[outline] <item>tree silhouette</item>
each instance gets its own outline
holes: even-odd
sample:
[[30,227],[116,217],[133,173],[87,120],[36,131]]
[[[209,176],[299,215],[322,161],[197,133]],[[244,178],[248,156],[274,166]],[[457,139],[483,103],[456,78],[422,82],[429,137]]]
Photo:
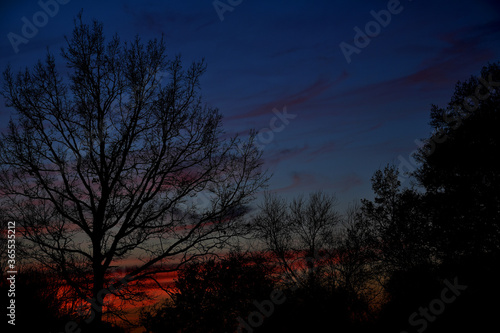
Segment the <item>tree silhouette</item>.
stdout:
[[[322,269],[322,253],[333,245],[335,228],[340,220],[340,215],[335,208],[337,201],[335,197],[319,191],[310,194],[307,199],[301,196],[295,199],[288,205],[283,198],[267,193],[260,211],[254,218],[251,228],[255,237],[264,241],[265,245],[264,250],[273,254],[275,260],[279,263],[285,276],[299,284],[313,288],[321,283]],[[325,253],[325,258],[329,256]]]
[[[408,311],[412,311],[418,304],[414,299],[420,299],[429,293],[427,280],[415,277],[427,277],[426,273],[433,268],[433,248],[428,237],[430,229],[422,195],[414,190],[402,187],[398,180],[399,174],[395,166],[387,165],[384,169],[376,171],[371,178],[374,200],[362,199],[360,205],[353,208],[347,216],[347,222],[339,248],[339,258],[337,268],[340,277],[339,281],[350,297],[349,303],[353,314],[364,315],[367,320],[380,316],[381,321],[391,318],[387,321],[395,326],[389,327],[396,331],[407,318]],[[412,284],[419,279],[418,287]]]
[[75,22],[74,30],[61,54],[66,62],[66,76],[60,74],[54,56],[49,53],[44,62],[39,61],[33,69],[14,74],[10,68],[6,68],[2,93],[7,105],[17,111],[0,143],[0,180],[1,204],[8,217],[19,225],[18,230],[28,242],[31,258],[59,274],[82,300],[92,300],[92,313],[88,320],[98,327],[102,320],[105,295],[123,296],[126,283],[111,281],[109,274],[120,260],[134,255],[140,257],[139,265],[129,273],[126,282],[143,279],[160,271],[172,271],[192,259],[220,248],[233,236],[239,233],[239,221],[253,195],[265,185],[268,177],[261,170],[260,154],[250,141],[242,142],[236,138],[224,139],[219,111],[202,104],[199,91],[199,78],[205,70],[204,62],[196,62],[184,70],[180,57],[166,59],[164,40],[153,40],[144,45],[137,37],[133,42],[122,44],[117,36],[106,42],[101,23],[84,24],[80,16]]
[[432,106],[430,123],[433,129],[433,133],[416,155],[422,166],[413,174],[425,191],[426,210],[432,227],[429,234],[437,249],[436,256],[439,261],[441,275],[458,276],[462,283],[469,286],[453,313],[449,311],[446,323],[450,329],[481,331],[492,325],[499,305],[494,301],[500,296],[496,288],[491,288],[498,276],[495,267],[500,258],[500,163],[497,156],[500,151],[500,133],[498,129],[500,122],[500,67],[498,62],[483,67],[479,77],[473,77],[458,83],[447,107]]
[[266,257],[258,254],[230,253],[227,257],[217,260],[213,258],[200,262],[193,262],[183,267],[180,271],[171,294],[171,298],[161,304],[141,313],[141,322],[146,328],[148,332],[224,332],[235,332],[238,325],[238,317],[245,317],[256,308],[252,301],[268,299],[274,285],[272,274],[273,268],[269,264]]
[[367,219],[363,217],[361,210],[361,205],[354,203],[349,206],[343,220],[342,228],[340,231],[335,260],[329,261],[328,265],[333,272],[332,276],[335,277],[331,282],[336,284],[337,288],[343,292],[346,296],[347,300],[346,304],[350,313],[351,318],[358,321],[363,321],[368,319],[372,316],[373,308],[379,304],[381,291],[379,286],[377,258],[378,258],[378,253],[374,246],[374,236],[373,227]]
[[2,279],[0,282],[0,292],[4,295],[10,294],[9,298],[2,298],[2,306],[6,307],[10,305],[6,301],[15,300],[15,327],[5,321],[1,324],[6,330],[14,328],[17,330],[26,331],[35,330],[43,332],[55,331],[60,332],[64,331],[65,324],[78,314],[71,307],[67,307],[67,299],[61,289],[64,284],[57,275],[40,268],[17,263],[16,267],[15,282],[15,289],[10,289],[10,283],[7,279],[11,274],[2,275]]
[[382,170],[377,170],[372,177],[372,186],[375,197],[372,201],[363,198],[360,218],[364,220],[371,236],[371,247],[376,253],[375,258],[382,265],[381,270],[390,275],[393,271],[410,269],[421,264],[430,264],[433,250],[432,244],[429,243],[428,234],[430,226],[424,207],[422,195],[411,189],[403,189],[398,179],[399,173],[395,166],[387,166]]
[[478,257],[490,253],[498,253],[500,249],[500,230],[499,226],[500,198],[500,162],[496,156],[500,150],[500,135],[497,128],[500,121],[499,105],[500,101],[500,69],[498,63],[483,67],[480,78],[472,77],[463,82],[458,82],[449,104],[444,109],[434,105],[431,111],[431,125],[434,132],[417,154],[421,166],[414,174],[419,183],[425,188],[428,201],[433,207],[433,223],[435,227],[435,238],[439,242],[444,260],[456,262],[465,256]]
[[361,318],[365,319],[368,309],[367,303],[372,293],[368,286],[370,279],[374,276],[369,272],[371,260],[367,254],[367,245],[364,239],[355,239],[350,232],[357,230],[358,225],[349,220],[349,227],[341,228],[341,220],[353,218],[354,213],[343,217],[336,209],[336,197],[317,190],[306,197],[300,196],[289,203],[277,195],[267,194],[259,211],[253,219],[252,228],[255,237],[264,243],[263,249],[272,255],[272,260],[278,264],[278,273],[281,279],[280,284],[287,296],[287,300],[266,323],[259,331],[264,332],[286,331],[295,332],[310,330],[319,331],[327,325],[333,325],[339,330],[356,330]]

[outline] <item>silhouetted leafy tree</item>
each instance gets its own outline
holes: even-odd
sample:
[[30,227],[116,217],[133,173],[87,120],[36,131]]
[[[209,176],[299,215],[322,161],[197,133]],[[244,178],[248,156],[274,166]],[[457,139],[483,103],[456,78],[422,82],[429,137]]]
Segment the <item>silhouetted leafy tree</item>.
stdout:
[[394,271],[407,270],[420,265],[430,264],[432,260],[433,246],[428,237],[430,229],[430,223],[427,213],[424,209],[424,202],[421,194],[411,189],[403,189],[398,178],[399,174],[396,166],[387,166],[382,170],[377,170],[372,177],[372,186],[375,197],[373,201],[362,199],[361,213],[360,217],[371,235],[371,247],[375,254],[375,258],[381,264],[380,273],[390,276]]
[[359,321],[363,321],[368,319],[372,316],[373,310],[381,301],[381,291],[378,284],[377,268],[377,252],[374,247],[374,232],[372,227],[367,219],[362,218],[361,209],[361,205],[355,204],[349,207],[343,219],[343,227],[340,233],[337,246],[334,249],[336,255],[326,262],[327,266],[332,272],[330,275],[334,277],[329,281],[345,294],[348,311],[353,320]]
[[8,67],[5,72],[2,93],[7,105],[18,111],[0,140],[0,184],[1,200],[8,218],[16,221],[23,236],[31,245],[31,258],[59,273],[82,300],[94,300],[91,320],[97,327],[102,320],[103,306],[108,293],[120,297],[135,290],[113,282],[108,275],[117,261],[140,252],[144,262],[129,274],[130,279],[139,280],[157,272],[174,270],[180,264],[224,246],[230,238],[239,233],[239,219],[245,212],[244,207],[263,186],[268,178],[261,171],[260,153],[250,140],[246,142],[223,136],[220,112],[202,104],[199,91],[199,79],[205,70],[204,62],[196,62],[184,70],[180,57],[166,59],[164,42],[156,40],[144,44],[137,38],[132,43],[122,45],[117,36],[106,42],[101,23],[95,22],[90,26],[83,23],[80,17],[62,52],[66,64],[67,78],[59,73],[54,56],[49,53],[45,61],[16,75]]
[[141,313],[141,322],[148,332],[234,332],[239,324],[237,317],[247,318],[248,313],[255,310],[254,300],[268,299],[274,287],[274,282],[271,275],[273,268],[269,264],[266,257],[255,254],[251,255],[239,253],[232,253],[227,257],[219,260],[211,259],[204,261],[191,263],[181,269],[174,286],[170,299]]
[[333,290],[325,285],[316,285],[313,290],[307,286],[302,286],[298,285],[295,287],[290,287],[282,290],[286,298],[284,302],[278,306],[275,306],[275,310],[269,318],[266,318],[263,325],[254,330],[258,333],[289,332],[320,332],[324,330],[331,330],[337,332],[356,332],[358,327],[358,323],[351,320],[352,318],[348,304],[349,300],[344,290],[338,289]]
[[[402,187],[398,179],[399,174],[396,167],[388,165],[382,170],[377,170],[371,178],[374,200],[362,199],[360,205],[348,213],[339,248],[339,261],[336,267],[339,272],[340,282],[349,297],[349,305],[351,314],[373,322],[378,316],[380,328],[398,329],[407,319],[408,311],[413,311],[419,300],[430,292],[427,286],[436,281],[433,272],[433,245],[429,238],[430,226],[422,195],[414,190]],[[416,277],[426,277],[426,280],[420,280]],[[418,280],[418,286],[413,284]]]
[[465,257],[480,257],[500,252],[500,160],[496,157],[500,151],[500,133],[498,129],[500,122],[500,69],[498,63],[483,67],[480,78],[472,77],[463,82],[458,82],[451,100],[445,108],[434,105],[431,110],[431,125],[434,132],[417,154],[421,166],[414,174],[419,183],[425,188],[427,200],[433,214],[432,221],[435,233],[434,237],[439,243],[442,259],[451,262],[461,261]]
[[497,288],[491,288],[498,275],[495,268],[500,259],[500,161],[497,156],[500,151],[500,70],[499,62],[482,67],[479,77],[470,77],[467,81],[457,83],[454,93],[446,107],[431,106],[431,125],[434,132],[416,155],[422,166],[413,174],[425,191],[426,208],[432,227],[429,237],[435,241],[441,274],[448,277],[457,276],[462,283],[469,286],[453,312],[448,312],[447,329],[472,330],[478,331],[492,324],[498,310],[497,302],[490,300],[500,298]]
[[[72,319],[75,314],[70,307],[66,307],[66,299],[61,291],[64,282],[57,275],[42,269],[18,264],[16,267],[17,273],[15,276],[15,289],[12,297],[2,297],[3,300],[15,299],[15,326],[5,323],[11,319],[7,316],[1,325],[21,331],[28,331],[49,332],[58,330],[57,332],[64,331],[65,323]],[[10,286],[7,276],[3,275],[0,284],[0,290],[1,294],[6,296]],[[3,301],[1,306],[5,309],[9,305]]]

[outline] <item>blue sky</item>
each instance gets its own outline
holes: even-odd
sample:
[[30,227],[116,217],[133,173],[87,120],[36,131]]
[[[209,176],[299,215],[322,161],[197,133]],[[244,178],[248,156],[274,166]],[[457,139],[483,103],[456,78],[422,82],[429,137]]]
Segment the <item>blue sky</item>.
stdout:
[[[444,105],[450,98],[456,82],[478,74],[483,65],[500,60],[500,2],[492,0],[474,1],[429,1],[425,0],[381,1],[324,1],[222,0],[214,3],[227,8],[220,16],[212,0],[158,1],[106,1],[60,0],[55,7],[55,0],[29,1],[3,0],[0,6],[0,63],[3,69],[9,62],[15,70],[32,66],[38,58],[44,58],[47,48],[56,54],[64,43],[64,36],[71,33],[74,18],[82,8],[84,20],[96,19],[102,21],[107,35],[118,33],[123,42],[138,36],[146,40],[164,35],[170,55],[182,54],[185,64],[204,58],[209,68],[202,80],[203,95],[207,104],[219,108],[224,117],[224,126],[228,133],[247,133],[251,127],[262,134],[265,163],[273,174],[269,189],[290,196],[321,189],[336,194],[343,203],[371,195],[370,178],[374,171],[390,163],[400,164],[400,156],[406,159],[417,146],[415,141],[430,135],[429,118],[430,103]],[[397,4],[398,13],[391,14],[389,24],[380,25],[376,34],[369,36],[369,44],[352,54],[349,64],[339,45],[344,42],[354,46],[355,27],[365,32],[366,25],[374,27],[371,11],[379,12]],[[39,19],[37,30],[15,48],[8,38],[14,34],[24,38],[22,30],[26,20]],[[2,131],[12,111],[6,108],[2,99],[0,103],[0,118]],[[290,115],[285,124],[272,119],[285,110]],[[50,13],[40,14],[45,3]],[[271,124],[280,131],[270,131]]]

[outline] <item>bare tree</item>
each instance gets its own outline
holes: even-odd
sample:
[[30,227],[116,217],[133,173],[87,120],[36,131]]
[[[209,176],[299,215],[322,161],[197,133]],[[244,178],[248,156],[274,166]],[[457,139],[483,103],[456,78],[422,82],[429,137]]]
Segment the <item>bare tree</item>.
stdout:
[[166,59],[164,41],[152,40],[145,45],[137,38],[131,43],[122,44],[117,36],[106,42],[101,23],[84,24],[80,16],[62,54],[66,62],[66,77],[57,69],[55,57],[50,53],[32,69],[14,75],[9,67],[5,70],[2,94],[7,105],[18,111],[0,142],[0,183],[1,203],[10,219],[16,221],[24,238],[30,241],[32,258],[60,274],[81,299],[94,301],[93,323],[100,325],[105,294],[121,295],[122,290],[107,277],[118,261],[133,256],[138,256],[142,262],[129,274],[129,279],[137,280],[149,277],[159,271],[171,271],[194,258],[224,246],[229,239],[238,233],[240,217],[245,213],[245,206],[266,183],[268,177],[261,169],[260,152],[252,145],[252,136],[247,143],[235,138],[225,139],[219,112],[202,104],[199,89],[199,78],[206,69],[202,60],[184,70],[180,58]]
[[333,195],[328,195],[322,192],[310,193],[309,198],[300,197],[295,199],[288,205],[284,199],[274,195],[267,194],[264,199],[264,203],[260,208],[260,212],[255,217],[252,226],[258,239],[264,240],[266,249],[272,253],[289,279],[291,278],[301,285],[311,287],[320,282],[317,280],[321,274],[317,271],[322,269],[320,262],[329,255],[320,254],[321,251],[326,251],[330,248],[334,238],[335,228],[341,217],[335,209],[336,199]]

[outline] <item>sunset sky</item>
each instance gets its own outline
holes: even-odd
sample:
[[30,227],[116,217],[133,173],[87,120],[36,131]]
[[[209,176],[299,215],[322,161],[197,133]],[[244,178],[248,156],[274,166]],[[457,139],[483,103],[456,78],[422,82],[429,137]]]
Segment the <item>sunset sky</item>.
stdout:
[[[170,56],[181,53],[186,64],[205,57],[208,69],[202,80],[202,92],[207,104],[219,108],[224,117],[224,126],[229,134],[246,133],[251,127],[259,132],[267,167],[274,174],[269,189],[289,196],[320,189],[337,194],[342,204],[371,195],[370,177],[375,170],[389,163],[401,164],[400,157],[409,160],[409,154],[418,147],[414,140],[427,137],[431,131],[428,122],[431,103],[443,105],[449,100],[456,82],[478,74],[482,66],[500,59],[500,4],[499,0],[457,1],[404,0],[399,3],[395,1],[272,1],[266,0],[104,1],[60,0],[56,8],[51,0],[31,1],[3,0],[0,6],[0,63],[3,69],[9,62],[15,70],[34,64],[37,59],[44,58],[46,49],[58,54],[66,36],[72,32],[74,18],[83,7],[84,20],[96,19],[104,22],[105,32],[110,36],[117,32],[123,41],[130,41],[136,34],[146,40],[164,35]],[[364,31],[368,27],[373,32],[369,40],[358,40],[356,51],[346,57],[339,46],[349,44],[354,49],[353,39],[357,31]],[[6,122],[13,111],[6,108],[3,99],[0,103],[0,126],[5,131]],[[22,26],[33,20],[39,25],[36,32]],[[379,17],[383,24],[376,23],[374,15]],[[11,41],[23,40],[15,46]],[[46,7],[48,14],[39,13]],[[284,119],[275,119],[277,113]]]

